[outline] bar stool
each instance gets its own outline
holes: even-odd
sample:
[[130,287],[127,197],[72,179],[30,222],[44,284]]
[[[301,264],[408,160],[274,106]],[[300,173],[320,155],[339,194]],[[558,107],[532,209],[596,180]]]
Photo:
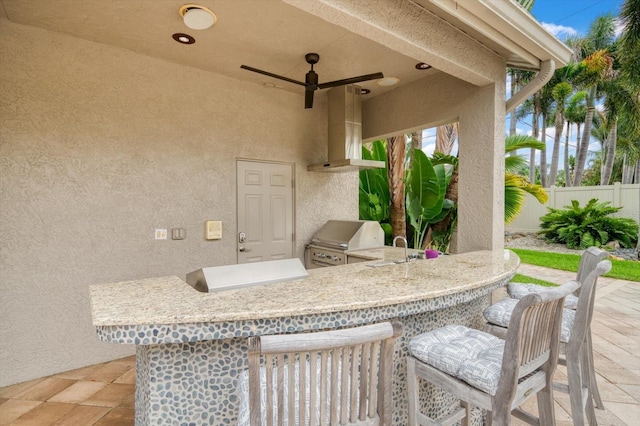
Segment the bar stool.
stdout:
[[[579,287],[578,282],[572,281],[560,287],[526,296],[515,304],[505,341],[488,333],[456,325],[443,327],[414,337],[409,344],[410,355],[407,359],[407,377],[409,400],[409,425],[451,425],[464,418],[463,426],[468,424],[471,405],[488,410],[487,417],[490,424],[509,425],[511,421],[511,414],[531,424],[538,424],[538,419],[518,408],[521,403],[536,395],[538,400],[540,425],[555,425],[552,378],[558,360],[559,338],[564,298]],[[418,387],[420,379],[424,379],[453,394],[461,401],[461,408],[439,421],[429,418],[418,410]]]
[[[582,283],[585,279],[596,267],[599,262],[608,258],[610,253],[595,247],[589,247],[582,255],[577,274],[576,280]],[[589,386],[596,408],[604,410],[604,407],[597,383],[593,358],[593,352],[590,327],[587,333],[584,348],[586,358],[586,365],[589,375]],[[527,284],[512,282],[507,285],[508,294],[512,298],[519,299],[531,292],[537,292],[542,290],[546,287],[534,284]],[[574,310],[577,308],[578,298],[576,295],[568,295],[565,299],[565,308]],[[561,358],[559,362],[562,365],[566,365],[565,359]],[[564,346],[561,342],[561,355],[564,351]],[[580,294],[580,289],[575,293]]]
[[[591,356],[592,352],[589,344],[590,325],[592,317],[597,278],[611,270],[611,261],[603,260],[598,263],[596,267],[584,280],[582,284],[576,310],[564,309],[561,330],[561,348],[566,354],[563,360],[567,368],[569,386],[559,383],[554,383],[554,388],[570,395],[573,422],[575,426],[584,426],[585,422],[585,411],[590,425],[596,425],[597,421],[595,416],[593,391],[595,378]],[[487,308],[483,313],[488,322],[483,330],[497,336],[502,336],[509,332],[507,327],[511,327],[510,318],[513,314],[513,307],[517,305],[518,299],[506,298]]]

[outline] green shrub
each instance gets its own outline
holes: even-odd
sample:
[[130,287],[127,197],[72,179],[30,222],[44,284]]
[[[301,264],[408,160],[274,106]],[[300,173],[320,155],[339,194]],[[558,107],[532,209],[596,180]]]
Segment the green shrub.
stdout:
[[577,201],[572,199],[572,206],[568,206],[564,209],[547,208],[549,212],[540,218],[542,231],[538,231],[548,242],[564,244],[569,248],[576,249],[583,249],[593,246],[601,247],[612,241],[617,241],[623,248],[634,248],[638,237],[638,223],[628,218],[616,218],[608,216],[618,211],[622,207],[611,207],[609,202],[598,203],[598,199],[591,199],[582,209]]

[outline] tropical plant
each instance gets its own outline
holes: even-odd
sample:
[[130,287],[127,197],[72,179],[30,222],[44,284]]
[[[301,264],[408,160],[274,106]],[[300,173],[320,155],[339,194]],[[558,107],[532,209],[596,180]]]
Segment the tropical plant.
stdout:
[[609,202],[600,202],[596,199],[591,199],[584,207],[580,207],[578,200],[572,200],[572,205],[563,209],[547,208],[548,213],[540,218],[541,222],[539,234],[543,235],[546,241],[554,243],[566,244],[568,248],[577,249],[583,249],[593,246],[601,247],[612,241],[617,241],[621,247],[635,247],[638,233],[638,224],[634,219],[610,217],[610,215],[619,211],[622,207],[612,207]]
[[[386,169],[377,168],[361,170],[359,174],[359,216],[361,220],[371,220],[379,222],[385,233],[385,237],[386,243],[390,243],[392,234],[390,222],[390,196]],[[362,152],[363,159],[367,160],[386,161],[386,141],[382,140],[377,140],[372,143],[371,151],[363,145]]]
[[[409,163],[405,177],[407,236],[411,247],[418,248],[431,247],[443,251],[448,250],[450,240],[457,222],[457,172],[458,162],[456,157],[435,152],[431,161],[421,149],[407,151],[414,153],[406,156],[405,165]],[[525,158],[519,155],[507,155],[523,148],[541,149],[542,144],[533,138],[521,135],[516,135],[505,138],[505,222],[512,221],[519,213],[524,203],[524,193],[530,193],[542,203],[546,202],[547,194],[540,185],[532,184],[523,176],[517,174],[517,170],[526,166],[527,162]],[[389,175],[386,169],[368,169],[360,172],[359,200],[360,219],[379,221],[385,231],[385,243],[390,243],[393,234],[390,222],[390,202]],[[385,161],[389,164],[387,154],[389,141],[379,140],[372,144],[371,151],[363,146],[363,159]]]
[[459,161],[456,156],[435,151],[431,159],[434,168],[443,167],[447,174],[447,182],[445,194],[444,193],[445,202],[443,206],[443,215],[442,219],[431,224],[423,242],[423,246],[435,249],[444,252],[448,252],[451,240],[457,224],[458,184]]
[[[406,163],[411,163],[402,179],[403,183],[402,197],[406,197],[406,222],[410,224],[401,231],[393,232],[391,222],[391,197],[388,168],[382,169],[368,169],[360,171],[359,194],[359,219],[379,221],[385,233],[385,243],[390,244],[393,236],[406,234],[412,247],[421,247],[429,224],[435,221],[440,221],[452,207],[452,203],[444,201],[444,195],[452,173],[442,165],[433,166],[422,150],[414,150],[410,162],[408,154],[404,159]],[[388,140],[378,140],[373,142],[371,150],[363,146],[363,159],[383,161],[387,161]]]
[[[532,183],[524,176],[517,174],[518,170],[525,166],[527,162],[525,158],[519,155],[511,156],[507,155],[505,159],[505,211],[504,215],[505,223],[510,223],[518,216],[524,204],[525,198],[525,192],[533,195],[539,202],[544,203],[548,200],[548,195],[542,186]],[[505,154],[515,152],[519,149],[526,148],[541,149],[544,145],[532,137],[521,135],[508,136],[505,140]]]
[[441,221],[453,206],[451,200],[445,200],[446,189],[451,176],[442,165],[433,166],[423,151],[417,149],[414,153],[413,162],[407,176],[406,197],[407,215],[413,231],[413,248],[422,248],[430,224]]

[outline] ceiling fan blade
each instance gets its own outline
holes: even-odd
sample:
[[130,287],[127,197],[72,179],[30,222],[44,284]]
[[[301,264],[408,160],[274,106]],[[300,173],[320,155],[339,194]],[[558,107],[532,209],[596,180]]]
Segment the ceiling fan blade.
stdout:
[[375,79],[379,79],[384,77],[383,73],[379,72],[377,73],[364,75],[335,81],[319,84],[317,85],[318,89],[322,89],[334,87],[356,83]]
[[295,80],[282,76],[265,71],[248,66],[245,65],[241,65],[241,68],[244,69],[261,74],[282,80],[292,83],[304,86],[308,86],[307,85],[306,83]]
[[306,89],[305,92],[305,109],[308,109],[313,107],[314,93],[314,89]]

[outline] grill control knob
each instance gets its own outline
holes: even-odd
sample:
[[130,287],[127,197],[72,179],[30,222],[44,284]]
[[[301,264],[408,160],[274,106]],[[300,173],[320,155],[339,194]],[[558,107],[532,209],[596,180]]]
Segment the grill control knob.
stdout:
[[336,261],[340,260],[339,259],[337,256],[333,256],[332,255],[331,260]]

